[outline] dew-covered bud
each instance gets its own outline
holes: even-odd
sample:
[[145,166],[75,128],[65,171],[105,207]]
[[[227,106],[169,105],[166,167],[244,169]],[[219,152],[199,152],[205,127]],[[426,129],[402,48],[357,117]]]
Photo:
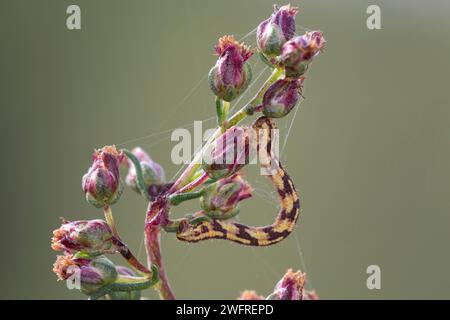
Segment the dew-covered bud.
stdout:
[[280,118],[285,116],[297,105],[301,98],[301,90],[302,92],[304,77],[298,78],[287,78],[278,80],[269,87],[263,97],[262,110],[263,114],[271,118]]
[[253,290],[244,290],[241,294],[241,296],[237,299],[240,300],[263,300],[266,299],[262,296],[257,294],[257,292]]
[[[145,151],[139,147],[137,147],[132,150],[132,152],[140,162],[143,177],[145,185],[147,190],[152,187],[160,188],[165,182],[165,173],[163,167],[159,164],[153,161],[149,155]],[[140,193],[136,180],[136,169],[132,161],[128,158],[128,164],[129,168],[128,173],[125,180],[126,184],[136,192]]]
[[248,182],[242,178],[238,173],[232,177],[224,178],[215,183],[208,188],[205,195],[200,198],[200,205],[207,215],[217,218],[226,218],[232,212],[236,210],[239,202],[252,196],[252,189]]
[[93,155],[93,163],[86,174],[83,176],[82,183],[83,192],[85,192],[87,201],[95,207],[106,207],[117,202],[121,195],[123,188],[120,180],[119,169],[119,165],[124,159],[123,154],[118,152],[115,146],[106,146],[101,149],[95,151]]
[[76,284],[79,283],[81,291],[86,294],[90,294],[96,291],[106,285],[113,283],[117,278],[118,273],[117,272],[114,264],[104,256],[99,256],[92,259],[78,258],[70,254],[67,254],[63,256],[58,256],[53,269],[59,280],[67,280],[72,281]]
[[250,154],[250,137],[248,128],[237,126],[233,126],[227,130],[212,143],[208,147],[203,154],[203,162],[202,167],[209,177],[213,179],[218,179],[230,176],[234,174],[249,162]]
[[303,289],[305,284],[306,278],[305,274],[299,271],[294,273],[290,268],[280,281],[276,285],[273,293],[270,298],[278,300],[303,300]]
[[294,37],[295,33],[295,17],[297,13],[297,8],[287,5],[279,8],[274,6],[275,9],[270,18],[260,23],[257,29],[257,45],[260,51],[269,57],[281,55],[280,54],[284,43]]
[[323,49],[325,42],[322,32],[318,31],[311,31],[313,32],[308,32],[301,36],[294,37],[283,45],[282,52],[280,58],[281,64],[285,66],[286,77],[299,77],[304,74],[313,58]]
[[[116,291],[109,294],[105,297],[106,299],[115,300],[140,300],[141,296],[141,292],[142,291],[139,290],[135,291]],[[134,271],[129,268],[122,266],[116,266],[116,270],[119,275],[132,277],[136,277],[138,276]]]
[[72,252],[81,251],[91,253],[100,253],[110,249],[112,245],[112,232],[109,226],[104,220],[97,219],[95,220],[85,220],[69,222],[68,221],[63,223],[60,228],[53,231],[52,245],[52,249],[58,251]]
[[230,102],[247,89],[248,86],[251,80],[252,75],[250,66],[246,61],[250,58],[253,53],[248,47],[243,44],[236,41],[233,36],[223,36],[215,48],[216,53],[219,57],[214,67],[210,70],[208,79],[211,89],[218,98]]

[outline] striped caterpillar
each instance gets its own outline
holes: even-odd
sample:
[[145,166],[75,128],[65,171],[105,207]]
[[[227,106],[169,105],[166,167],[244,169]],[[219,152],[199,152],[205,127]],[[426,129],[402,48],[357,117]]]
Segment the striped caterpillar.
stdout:
[[[272,132],[276,127],[274,122],[268,117],[259,117],[253,124],[253,128],[258,132],[262,129],[267,136],[267,142],[265,145],[266,155],[270,157],[271,169],[271,175],[267,175],[278,194],[280,207],[278,214],[274,222],[270,225],[259,227],[249,226],[233,221],[226,221],[213,218],[194,223],[184,220],[179,225],[176,235],[179,240],[189,242],[196,242],[209,239],[223,239],[232,241],[240,244],[252,246],[268,246],[279,242],[286,238],[293,230],[300,212],[300,201],[292,180],[282,166],[279,160],[271,152],[271,148]],[[259,152],[260,142],[257,138],[256,147]],[[260,166],[267,166],[268,164],[262,165]]]

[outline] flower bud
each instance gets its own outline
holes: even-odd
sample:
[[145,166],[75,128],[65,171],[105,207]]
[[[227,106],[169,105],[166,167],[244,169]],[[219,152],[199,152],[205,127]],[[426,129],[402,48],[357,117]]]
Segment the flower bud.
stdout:
[[[141,296],[141,292],[142,291],[139,290],[135,291],[116,291],[111,293],[106,296],[106,299],[115,300],[140,300]],[[122,266],[116,266],[116,270],[119,275],[134,277],[138,276],[134,271],[129,268]]]
[[64,222],[59,229],[53,230],[52,249],[58,251],[73,252],[80,251],[92,253],[99,252],[103,252],[111,248],[112,244],[112,232],[109,226],[104,220],[97,219],[95,220],[85,220],[70,222]]
[[210,70],[208,79],[211,89],[217,97],[229,102],[236,98],[240,94],[246,90],[251,80],[252,75],[250,65],[246,61],[250,58],[253,53],[248,47],[241,43],[236,42],[233,36],[223,36],[215,48],[216,53],[219,57],[214,67]]
[[93,163],[86,174],[83,176],[82,183],[83,191],[85,192],[87,201],[95,207],[105,207],[113,204],[118,201],[122,193],[123,187],[120,181],[119,169],[119,165],[124,159],[123,154],[118,152],[114,146],[106,146],[101,149],[95,151],[93,155]]
[[304,78],[303,77],[296,79],[290,79],[292,78],[282,79],[278,80],[269,87],[263,97],[262,110],[263,114],[268,117],[275,118],[280,118],[286,116],[297,104],[300,101]]
[[302,300],[303,296],[303,288],[305,284],[306,279],[305,274],[299,271],[295,273],[290,268],[283,277],[277,284],[272,295],[272,299],[283,300]]
[[274,6],[275,11],[272,14],[270,18],[260,23],[257,29],[257,45],[260,51],[269,57],[274,56],[278,56],[281,52],[283,44],[295,36],[295,17],[297,13],[297,8],[287,5],[279,8]]
[[[158,187],[164,184],[165,180],[165,173],[163,167],[159,164],[153,161],[150,157],[144,150],[139,147],[137,147],[132,150],[132,152],[140,162],[145,185],[148,189],[152,186]],[[139,193],[140,192],[137,186],[136,179],[136,169],[132,161],[128,159],[128,164],[129,168],[128,173],[125,180],[126,184],[135,191]]]
[[301,36],[294,37],[283,45],[282,52],[280,58],[281,65],[285,65],[286,77],[298,77],[304,74],[313,58],[323,49],[325,42],[322,32],[318,31],[311,31],[313,32],[308,32]]
[[250,154],[249,132],[248,128],[233,126],[227,130],[212,143],[209,146],[205,151],[203,155],[203,162],[202,167],[211,179],[218,179],[230,176],[235,173],[248,163]]
[[222,179],[210,186],[205,195],[200,198],[200,204],[203,210],[210,216],[217,218],[226,217],[226,215],[235,210],[239,202],[252,196],[252,187],[238,174],[231,177]]
[[114,264],[104,256],[99,256],[93,259],[78,258],[70,254],[62,256],[58,256],[53,269],[54,273],[58,276],[58,280],[74,280],[76,284],[79,279],[80,288],[83,293],[90,294],[96,291],[106,285],[113,283],[116,279],[118,275]]
[[238,300],[264,300],[264,297],[257,294],[257,292],[253,290],[246,290],[242,292],[240,298],[239,296]]

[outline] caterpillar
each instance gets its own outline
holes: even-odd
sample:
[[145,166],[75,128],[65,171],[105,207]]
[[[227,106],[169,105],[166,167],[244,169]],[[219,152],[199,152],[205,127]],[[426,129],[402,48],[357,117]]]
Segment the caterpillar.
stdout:
[[[185,220],[181,223],[177,231],[176,235],[179,240],[193,243],[209,239],[223,239],[250,246],[268,246],[279,242],[286,238],[293,231],[300,212],[300,201],[293,182],[287,173],[283,168],[279,160],[272,154],[271,150],[272,132],[276,127],[274,121],[267,117],[260,117],[253,123],[253,127],[256,131],[263,130],[267,137],[267,142],[265,146],[267,156],[271,159],[272,170],[271,175],[267,175],[278,194],[280,209],[274,222],[270,225],[259,227],[250,226],[233,221],[226,221],[212,218],[193,224]],[[260,145],[260,139],[257,139],[256,147],[259,151]]]

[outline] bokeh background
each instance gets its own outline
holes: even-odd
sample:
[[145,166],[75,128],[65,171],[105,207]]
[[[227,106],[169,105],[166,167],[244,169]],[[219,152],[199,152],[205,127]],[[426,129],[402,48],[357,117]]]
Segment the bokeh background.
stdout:
[[[168,274],[178,298],[235,299],[243,289],[255,289],[262,294],[268,294],[287,268],[307,270],[310,285],[323,299],[382,298],[450,298],[449,256],[450,194],[450,109],[449,86],[450,26],[448,1],[333,1],[294,0],[293,4],[300,6],[297,30],[322,29],[327,40],[326,52],[316,59],[308,73],[304,92],[306,99],[301,105],[288,135],[293,115],[278,121],[283,133],[281,144],[289,137],[282,155],[285,166],[299,189],[304,207],[297,229],[286,241],[268,248],[249,248],[222,241],[212,241],[191,245],[177,241],[173,234],[163,236],[163,250]],[[129,148],[139,145],[147,149],[155,160],[164,164],[168,177],[173,176],[179,168],[170,162],[170,152],[175,143],[170,141],[171,129],[214,116],[213,97],[207,85],[206,74],[215,61],[212,49],[218,37],[224,34],[233,34],[254,46],[254,27],[270,14],[273,0],[251,0],[117,1],[16,0],[0,2],[0,89],[2,151],[1,164],[1,229],[0,298],[83,299],[81,293],[67,290],[51,271],[56,254],[50,250],[51,231],[59,226],[59,217],[78,219],[101,217],[101,212],[85,203],[80,184],[94,148],[113,143]],[[143,261],[142,232],[146,202],[128,189],[113,210],[123,237]],[[257,194],[244,204],[240,220],[255,224],[270,223],[277,210],[269,182],[251,173],[254,168],[248,168]],[[78,4],[82,11],[82,31],[66,30],[66,9],[69,4]],[[382,274],[382,290],[368,290],[366,286],[366,267],[373,264],[380,265]],[[382,30],[366,29],[366,9],[371,3],[381,6]],[[262,71],[260,81],[269,74],[255,56],[252,61],[256,77]],[[195,203],[174,210],[174,217],[195,210]],[[258,80],[240,104],[258,88]],[[155,294],[150,288],[144,295],[155,299]],[[215,121],[204,122],[204,128],[210,128]]]

